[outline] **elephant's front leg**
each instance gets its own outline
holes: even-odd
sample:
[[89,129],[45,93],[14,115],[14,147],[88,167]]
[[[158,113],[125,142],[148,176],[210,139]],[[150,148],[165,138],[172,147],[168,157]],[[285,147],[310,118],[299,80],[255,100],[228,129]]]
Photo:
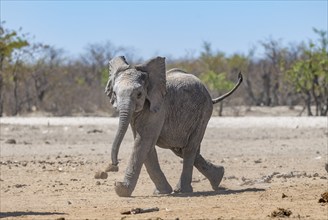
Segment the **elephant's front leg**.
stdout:
[[155,147],[151,147],[153,148],[150,150],[144,163],[148,173],[151,179],[154,183],[156,187],[154,194],[169,194],[172,192],[172,188],[168,182],[165,176],[160,167]]
[[152,147],[148,146],[152,143],[146,143],[150,141],[142,141],[140,137],[140,136],[135,139],[135,141],[133,149],[128,165],[126,169],[125,176],[123,182],[116,182],[115,185],[115,190],[118,196],[123,197],[130,197],[137,183],[142,166],[149,151],[149,149]]
[[[136,185],[142,166],[146,162],[147,164],[147,169],[151,169],[148,163],[153,160],[154,162],[154,157],[153,153],[157,152],[150,153],[151,158],[147,161],[146,159],[149,155],[150,150],[154,149],[154,147],[161,131],[162,126],[164,122],[164,118],[159,114],[149,114],[146,118],[140,117],[139,120],[136,120],[135,124],[132,128],[134,135],[135,140],[133,150],[126,170],[125,175],[123,182],[117,182],[115,188],[117,194],[122,197],[127,197],[131,195]],[[155,172],[150,171],[151,178],[159,178],[163,180],[162,174],[155,174]],[[163,190],[166,191],[168,190],[168,186],[164,182],[164,185],[159,185],[159,188],[163,186]],[[157,165],[155,163],[155,171],[158,164],[157,160]]]

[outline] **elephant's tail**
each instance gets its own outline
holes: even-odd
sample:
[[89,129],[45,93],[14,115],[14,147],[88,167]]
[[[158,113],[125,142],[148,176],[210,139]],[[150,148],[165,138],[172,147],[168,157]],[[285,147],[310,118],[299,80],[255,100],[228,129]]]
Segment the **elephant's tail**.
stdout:
[[227,97],[231,95],[239,86],[242,82],[243,81],[243,77],[241,73],[241,71],[238,75],[238,81],[237,83],[232,90],[225,94],[217,98],[213,99],[212,98],[212,103],[215,104],[223,100]]

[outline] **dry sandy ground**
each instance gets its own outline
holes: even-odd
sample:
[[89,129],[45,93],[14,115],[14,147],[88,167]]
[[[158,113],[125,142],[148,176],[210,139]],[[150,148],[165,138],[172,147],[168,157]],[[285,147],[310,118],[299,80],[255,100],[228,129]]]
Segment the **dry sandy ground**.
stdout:
[[[218,118],[212,117],[202,144],[201,153],[214,163],[224,165],[226,172],[219,191],[214,192],[206,179],[195,168],[192,183],[195,193],[160,196],[153,196],[152,192],[154,187],[144,168],[132,197],[128,198],[119,198],[114,191],[114,182],[122,180],[133,142],[131,131],[128,132],[122,144],[120,154],[120,170],[116,173],[109,173],[108,179],[94,179],[95,171],[103,170],[110,161],[110,148],[117,125],[117,119],[109,118],[2,118],[0,142],[1,146],[1,157],[0,164],[1,172],[0,181],[1,187],[0,218],[8,219],[158,219],[279,219],[272,216],[280,208],[287,210],[283,215],[291,214],[289,218],[304,219],[328,219],[328,203],[319,203],[320,196],[328,190],[328,175],[323,166],[328,160],[328,141],[327,118],[268,117],[262,118],[243,117],[239,118]],[[163,170],[172,186],[177,183],[182,166],[181,161],[168,150],[158,149],[159,158]],[[158,207],[160,211],[131,215],[121,215],[121,211],[136,208],[153,208]]]

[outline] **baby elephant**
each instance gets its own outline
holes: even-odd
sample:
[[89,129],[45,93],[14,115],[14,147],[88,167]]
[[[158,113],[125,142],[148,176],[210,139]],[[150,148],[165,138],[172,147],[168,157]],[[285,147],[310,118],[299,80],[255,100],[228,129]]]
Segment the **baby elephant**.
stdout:
[[178,193],[185,193],[193,191],[191,184],[193,165],[208,179],[213,189],[217,191],[224,174],[223,166],[217,166],[204,159],[200,153],[200,145],[213,109],[213,104],[217,103],[232,94],[242,82],[242,77],[240,73],[238,82],[230,92],[222,96],[212,100],[208,91],[198,78],[179,69],[173,69],[166,72],[165,58],[157,57],[144,64],[132,66],[128,64],[124,57],[116,57],[109,62],[110,74],[105,92],[109,97],[112,104],[119,112],[119,126],[112,147],[111,156],[112,162],[105,171],[118,171],[118,153],[120,145],[130,123],[133,132],[134,140],[134,145],[125,174],[123,182],[116,182],[115,190],[118,195],[124,197],[131,196],[137,182],[143,163],[156,188],[154,194],[168,194],[172,192],[172,188],[168,182],[160,167],[155,146],[172,150],[175,154],[183,159],[183,167],[180,179],[174,191]]

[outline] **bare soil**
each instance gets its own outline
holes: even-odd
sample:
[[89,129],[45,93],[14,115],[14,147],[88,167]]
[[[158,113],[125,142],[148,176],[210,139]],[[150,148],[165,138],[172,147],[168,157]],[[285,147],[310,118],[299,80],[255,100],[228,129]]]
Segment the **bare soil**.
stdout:
[[[40,118],[0,118],[1,131],[0,142],[1,147],[0,174],[0,218],[7,219],[278,219],[290,214],[289,218],[312,219],[328,219],[328,203],[319,201],[323,194],[328,191],[328,175],[324,165],[328,160],[328,141],[327,118],[279,118],[254,118],[250,117],[238,118],[212,118],[203,141],[201,151],[202,155],[214,163],[224,166],[226,172],[219,191],[213,191],[208,181],[194,168],[192,185],[195,192],[188,194],[177,194],[158,196],[152,194],[154,186],[143,167],[137,186],[131,197],[127,198],[118,197],[114,190],[114,182],[122,180],[131,150],[133,141],[131,131],[128,132],[122,144],[119,155],[120,161],[118,172],[108,173],[107,180],[96,171],[103,171],[110,162],[110,149],[117,126],[117,119],[95,118],[58,118],[54,119]],[[181,160],[170,151],[157,148],[162,169],[173,187],[178,181],[182,166]],[[144,209],[156,210],[152,212],[134,214],[120,214],[133,209],[138,210]]]

